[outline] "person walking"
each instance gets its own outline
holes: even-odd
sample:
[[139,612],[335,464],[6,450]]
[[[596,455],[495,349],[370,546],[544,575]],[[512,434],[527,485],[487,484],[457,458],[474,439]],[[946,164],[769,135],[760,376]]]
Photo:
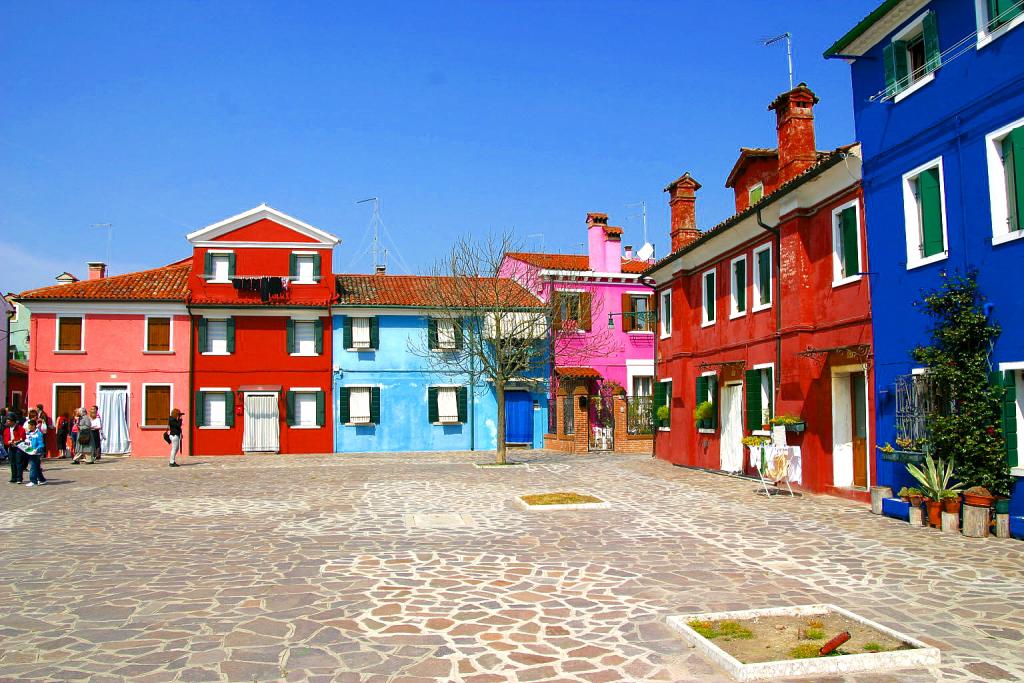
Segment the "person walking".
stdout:
[[87,465],[95,463],[95,453],[93,449],[92,440],[93,435],[92,428],[92,422],[86,410],[83,407],[76,410],[76,419],[77,435],[74,445],[75,457],[71,460],[72,464],[77,465],[88,455]]
[[38,420],[29,420],[28,431],[23,446],[23,451],[28,460],[29,470],[29,482],[24,485],[29,488],[47,483],[42,474],[41,465],[41,458],[45,450],[45,446],[42,432],[39,429]]
[[94,405],[90,408],[89,415],[92,424],[93,444],[93,456],[95,460],[101,460],[102,418],[98,411],[98,406]]
[[66,459],[68,456],[68,441],[70,430],[70,420],[68,414],[65,412],[58,417],[56,425],[56,447],[59,459]]
[[183,413],[176,408],[171,411],[168,422],[168,436],[170,440],[170,450],[169,467],[180,467],[176,462],[176,456],[180,451],[182,436]]
[[23,483],[22,453],[19,446],[26,436],[24,429],[15,416],[8,414],[3,431],[2,441],[7,450],[11,474],[9,483],[18,484]]

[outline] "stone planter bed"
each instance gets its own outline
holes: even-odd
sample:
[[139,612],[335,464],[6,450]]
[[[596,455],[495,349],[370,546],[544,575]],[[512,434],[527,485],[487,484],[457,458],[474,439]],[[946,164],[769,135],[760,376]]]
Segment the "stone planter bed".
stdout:
[[[869,671],[888,672],[905,668],[924,668],[940,664],[939,650],[908,636],[833,605],[816,605],[670,616],[668,624],[675,629],[705,657],[739,681],[765,680],[806,675],[827,675]],[[853,637],[837,649],[838,655],[818,656],[817,649],[844,630]]]
[[555,493],[531,494],[516,497],[515,501],[519,507],[529,510],[555,511],[560,510],[583,510],[606,509],[611,507],[609,503],[591,495],[568,492],[559,492]]

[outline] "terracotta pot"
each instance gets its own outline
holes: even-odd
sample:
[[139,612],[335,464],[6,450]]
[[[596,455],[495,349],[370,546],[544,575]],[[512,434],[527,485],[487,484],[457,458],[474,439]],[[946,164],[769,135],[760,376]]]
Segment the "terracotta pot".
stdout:
[[920,507],[924,499],[923,495],[911,495],[910,498],[911,505],[915,507]]
[[991,507],[995,501],[995,497],[965,493],[963,495],[963,504],[979,507]]
[[961,506],[960,498],[944,498],[942,501],[943,511],[949,513],[959,514]]
[[929,525],[933,527],[940,527],[941,525],[942,501],[938,501],[927,499],[925,501],[927,508]]

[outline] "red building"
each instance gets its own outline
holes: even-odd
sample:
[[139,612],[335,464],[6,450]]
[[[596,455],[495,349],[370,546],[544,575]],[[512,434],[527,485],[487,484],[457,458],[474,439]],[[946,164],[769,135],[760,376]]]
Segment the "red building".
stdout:
[[[756,461],[742,443],[744,435],[767,435],[771,417],[786,415],[802,419],[807,431],[788,434],[790,444],[799,446],[799,482],[805,489],[862,498],[873,481],[873,389],[870,368],[871,324],[858,144],[823,153],[815,148],[813,109],[818,100],[803,83],[770,103],[777,119],[777,149],[743,148],[725,184],[735,192],[736,214],[703,231],[697,229],[694,195],[701,185],[687,173],[669,185],[672,253],[646,271],[655,281],[658,312],[655,405],[669,405],[668,419],[662,419],[655,440],[656,456],[683,465],[756,475]],[[705,402],[703,419],[696,421],[694,411]]]
[[298,453],[333,453],[333,430],[331,424],[331,306],[336,291],[332,271],[332,251],[339,239],[267,206],[263,205],[187,235],[194,249],[188,281],[189,308],[192,318],[192,415],[189,422],[195,456],[263,452]]

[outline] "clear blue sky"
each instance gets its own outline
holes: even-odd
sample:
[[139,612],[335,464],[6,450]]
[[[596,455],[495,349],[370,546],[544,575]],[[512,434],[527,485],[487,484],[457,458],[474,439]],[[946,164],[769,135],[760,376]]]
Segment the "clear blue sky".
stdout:
[[[765,105],[788,85],[784,47],[762,47],[758,40],[787,30],[793,32],[796,78],[807,81],[822,100],[817,109],[818,148],[834,147],[854,139],[848,65],[821,59],[822,50],[874,8],[879,0],[688,2],[563,2],[10,2],[5,4],[0,59],[0,264],[0,289],[17,291],[49,283],[63,269],[83,275],[85,261],[105,258],[105,234],[89,224],[114,223],[114,273],[165,264],[189,254],[185,233],[264,202],[342,237],[334,270],[346,270],[367,230],[371,210],[355,201],[377,195],[400,254],[413,272],[428,266],[462,233],[513,228],[532,247],[555,251],[580,251],[586,211],[604,211],[627,231],[625,242],[640,245],[640,223],[626,203],[647,200],[650,234],[661,254],[666,253],[668,209],[662,187],[687,169],[704,184],[697,201],[702,228],[732,214],[732,198],[722,184],[740,146],[774,145],[774,120]],[[364,255],[351,270],[368,271],[371,259]]]

